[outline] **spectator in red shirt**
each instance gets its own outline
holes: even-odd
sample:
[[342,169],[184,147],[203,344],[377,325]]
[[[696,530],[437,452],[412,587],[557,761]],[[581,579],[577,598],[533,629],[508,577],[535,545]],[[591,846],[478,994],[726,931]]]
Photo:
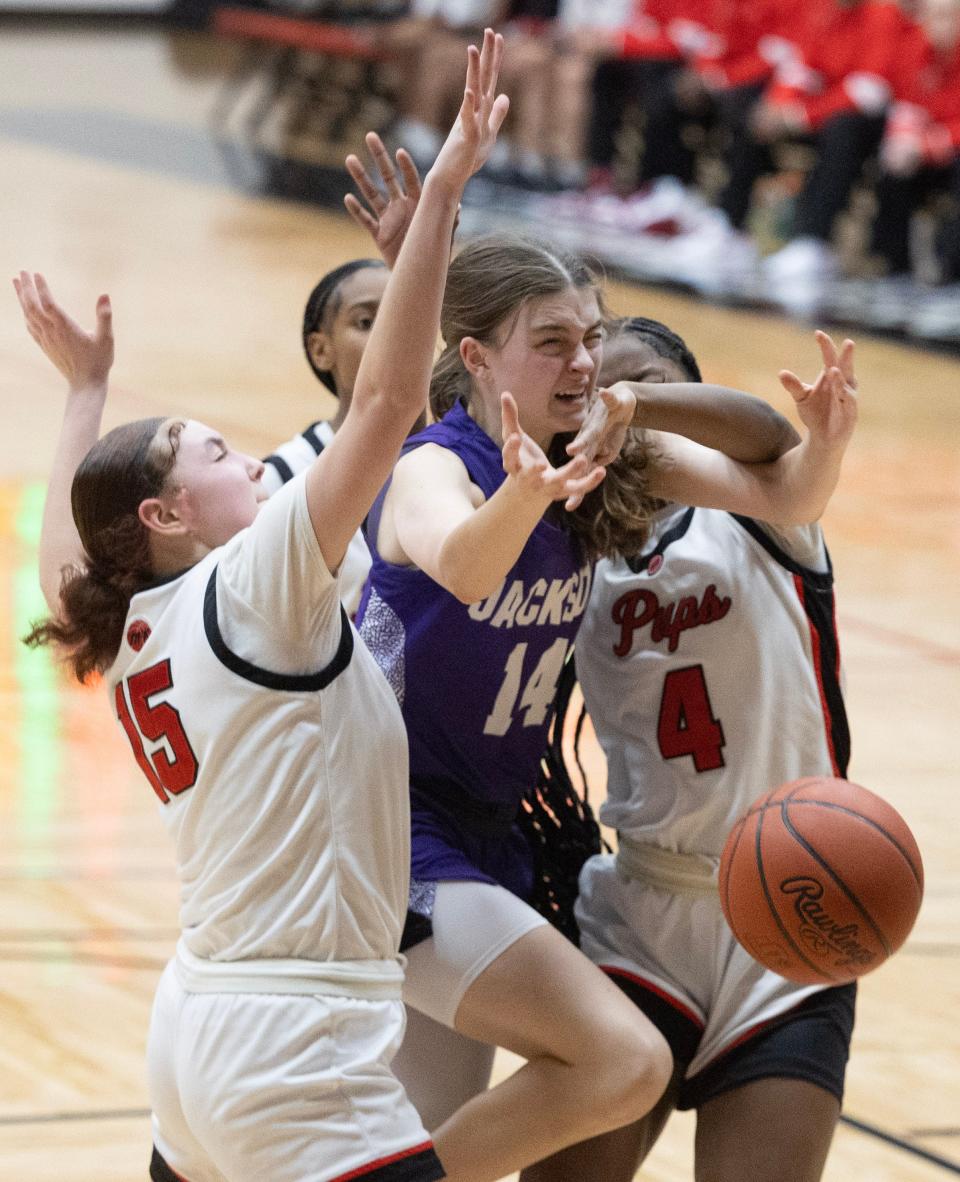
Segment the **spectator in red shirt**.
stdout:
[[818,307],[827,283],[839,274],[839,264],[831,243],[835,217],[844,210],[865,163],[876,153],[882,137],[897,52],[910,25],[899,7],[883,0],[813,0],[807,4],[801,36],[801,57],[785,65],[753,113],[748,133],[739,138],[730,155],[731,179],[724,205],[734,225],[756,177],[773,165],[770,148],[782,140],[807,139],[816,147],[816,160],[797,201],[793,240],[763,263],[770,297],[790,310],[810,315]]
[[[894,305],[891,328],[912,321],[921,335],[941,335],[935,324],[943,319],[941,312],[953,307],[944,327],[960,339],[960,253],[960,0],[922,0],[918,13],[920,25],[898,50],[898,69],[894,81],[894,98],[880,150],[881,171],[877,186],[878,209],[873,228],[873,250],[882,257],[892,282],[887,285]],[[911,278],[910,227],[912,216],[935,193],[951,192],[959,209],[941,222],[935,244],[942,279],[951,285],[934,300],[924,300]]]

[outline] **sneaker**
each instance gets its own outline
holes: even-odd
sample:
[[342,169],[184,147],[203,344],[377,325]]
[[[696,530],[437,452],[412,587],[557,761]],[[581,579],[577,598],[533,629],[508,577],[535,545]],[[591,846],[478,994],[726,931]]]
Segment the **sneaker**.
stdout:
[[713,297],[735,296],[750,297],[756,285],[759,257],[756,246],[751,237],[735,229],[721,211],[712,208],[704,213],[698,224],[669,243],[668,258],[671,278],[692,288],[701,294]]
[[797,238],[761,263],[766,299],[789,314],[808,319],[818,315],[828,302],[830,293],[840,274],[839,262],[835,253],[827,243],[815,238]]
[[866,280],[842,280],[835,283],[826,300],[823,310],[827,316],[841,322],[864,326],[881,331],[901,331],[906,328],[911,318],[928,298],[929,288],[906,275]]
[[908,322],[907,328],[910,335],[922,339],[955,342],[960,342],[960,283],[954,283],[935,290],[915,311]]

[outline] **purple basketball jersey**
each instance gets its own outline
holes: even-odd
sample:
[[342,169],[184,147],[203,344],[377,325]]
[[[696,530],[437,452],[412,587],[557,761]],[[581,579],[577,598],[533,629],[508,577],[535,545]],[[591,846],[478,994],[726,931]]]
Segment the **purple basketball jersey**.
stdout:
[[[412,776],[450,779],[480,800],[516,804],[535,779],[551,719],[557,680],[586,605],[592,572],[571,535],[542,520],[501,586],[485,601],[467,607],[421,571],[384,562],[372,545],[373,565],[360,616],[360,632],[396,691],[407,724]],[[406,443],[405,452],[430,442],[447,448],[459,456],[473,481],[489,499],[505,479],[499,448],[458,403],[439,424],[433,424]],[[371,513],[371,523],[378,523],[382,498]]]

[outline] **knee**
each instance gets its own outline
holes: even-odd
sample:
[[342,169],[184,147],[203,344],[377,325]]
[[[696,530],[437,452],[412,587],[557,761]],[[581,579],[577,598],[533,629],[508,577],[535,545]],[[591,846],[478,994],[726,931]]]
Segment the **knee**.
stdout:
[[641,1119],[657,1104],[669,1085],[674,1069],[673,1055],[667,1042],[658,1030],[646,1020],[643,1025],[633,1024],[628,1030],[618,1029],[604,1064],[605,1083],[598,1091],[603,1092],[603,1119],[608,1129],[614,1129]]

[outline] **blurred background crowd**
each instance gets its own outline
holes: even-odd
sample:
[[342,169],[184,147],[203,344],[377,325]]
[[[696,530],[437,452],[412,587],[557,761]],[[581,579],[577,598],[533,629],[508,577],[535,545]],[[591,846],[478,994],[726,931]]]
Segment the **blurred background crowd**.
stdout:
[[551,0],[356,0],[339,4],[308,0],[271,0],[243,7],[308,24],[349,31],[365,63],[364,85],[384,100],[381,130],[393,145],[407,147],[422,170],[429,167],[458,101],[465,43],[490,23],[508,38],[505,85],[513,110],[496,156],[471,190],[464,231],[518,225],[587,252],[634,279],[678,284],[714,299],[778,307],[792,314],[960,344],[960,0]]

